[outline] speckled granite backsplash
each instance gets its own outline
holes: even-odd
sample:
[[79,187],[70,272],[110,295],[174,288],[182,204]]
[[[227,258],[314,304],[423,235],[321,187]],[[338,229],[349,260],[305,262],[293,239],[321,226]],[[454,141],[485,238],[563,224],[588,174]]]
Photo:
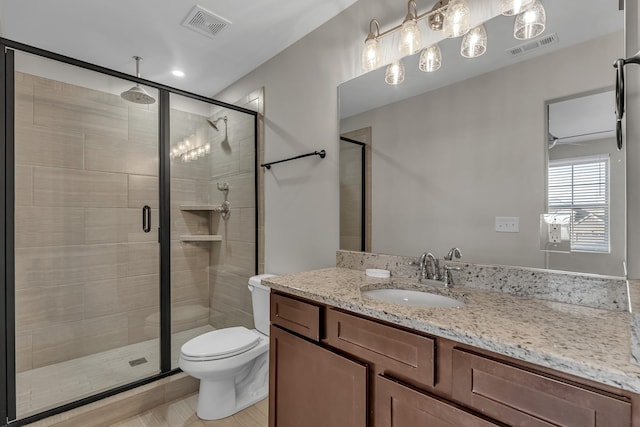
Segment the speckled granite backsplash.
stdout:
[[[475,264],[450,261],[446,261],[447,265],[459,266],[462,271],[452,271],[451,274],[455,285],[506,293],[516,295],[618,311],[628,311],[629,307],[626,279],[575,273],[569,273],[507,266]],[[363,271],[368,268],[379,268],[391,271],[392,277],[418,279],[417,257],[409,257],[339,250],[336,255],[336,267]],[[439,260],[441,266],[446,262]]]

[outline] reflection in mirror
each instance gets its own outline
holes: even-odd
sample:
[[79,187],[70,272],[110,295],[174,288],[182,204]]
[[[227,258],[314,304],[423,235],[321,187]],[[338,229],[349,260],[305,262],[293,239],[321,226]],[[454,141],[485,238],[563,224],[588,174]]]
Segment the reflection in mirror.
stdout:
[[[427,249],[442,258],[452,246],[461,247],[464,261],[624,276],[624,209],[614,207],[624,205],[624,153],[609,152],[610,184],[609,240],[610,254],[596,262],[592,254],[576,249],[566,255],[540,251],[540,215],[548,211],[546,186],[548,141],[546,106],[552,100],[563,100],[611,87],[614,81],[613,60],[623,56],[623,13],[613,3],[596,0],[568,0],[561,2],[543,1],[547,14],[547,28],[540,38],[554,35],[552,44],[539,44],[533,49],[514,49],[522,43],[512,38],[513,18],[498,16],[485,24],[489,39],[487,53],[480,58],[466,59],[459,56],[460,39],[448,39],[441,43],[443,67],[435,73],[421,73],[417,68],[418,55],[405,58],[406,77],[402,86],[390,87],[384,83],[384,67],[340,85],[341,135],[370,126],[372,151],[371,172],[372,201],[371,251],[416,256]],[[548,159],[553,162],[572,140],[568,139],[550,150]],[[498,222],[503,216],[516,223],[506,229]],[[608,149],[615,149],[615,142],[601,141]],[[608,102],[613,110],[613,97]],[[598,21],[598,25],[583,24]]]
[[619,273],[614,269],[624,262],[625,178],[625,161],[623,152],[617,150],[615,140],[614,91],[607,90],[561,100],[553,101],[548,104],[548,125],[549,129],[547,183],[547,211],[560,222],[567,223],[569,232],[566,237],[571,253],[548,252],[548,268],[578,271],[593,271],[612,274]]
[[340,173],[339,179],[340,187],[340,249],[346,250],[359,251],[365,250],[365,207],[365,173],[365,144],[350,138],[340,137],[339,169]]

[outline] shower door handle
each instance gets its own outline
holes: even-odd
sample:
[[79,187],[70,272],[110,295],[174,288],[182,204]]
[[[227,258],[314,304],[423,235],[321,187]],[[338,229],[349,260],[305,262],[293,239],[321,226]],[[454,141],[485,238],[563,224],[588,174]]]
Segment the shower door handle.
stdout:
[[142,210],[142,228],[145,233],[146,233],[150,232],[151,228],[151,210],[150,206],[146,205],[145,205]]

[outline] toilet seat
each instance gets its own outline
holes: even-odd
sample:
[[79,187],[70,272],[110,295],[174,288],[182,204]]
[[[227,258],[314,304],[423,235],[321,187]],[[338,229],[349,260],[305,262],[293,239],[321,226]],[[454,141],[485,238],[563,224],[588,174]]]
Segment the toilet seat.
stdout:
[[231,327],[206,333],[190,340],[181,347],[181,355],[185,360],[196,361],[207,361],[228,358],[245,352],[256,346],[260,340],[260,335],[244,327]]

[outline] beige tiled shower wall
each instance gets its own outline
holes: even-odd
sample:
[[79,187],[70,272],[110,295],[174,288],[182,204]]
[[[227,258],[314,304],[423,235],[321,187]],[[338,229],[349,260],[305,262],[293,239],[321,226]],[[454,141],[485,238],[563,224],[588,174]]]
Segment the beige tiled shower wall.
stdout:
[[[131,104],[115,95],[19,73],[16,77],[16,254],[16,359],[18,372],[158,337],[159,265],[159,247],[157,242],[158,208],[157,104],[149,106]],[[173,301],[176,307],[196,305],[207,308],[196,316],[188,314],[182,323],[174,325],[186,329],[208,323],[209,280],[209,248],[182,246],[172,239]],[[192,201],[192,195],[206,189],[208,168],[176,167],[172,169],[172,208],[184,200]],[[173,208],[172,226],[176,233],[208,226],[208,218],[176,216]],[[146,204],[152,207],[152,232],[144,233],[141,226],[141,209]]]
[[211,258],[211,269],[209,278],[210,290],[210,324],[216,328],[240,325],[253,328],[251,297],[247,287],[249,277],[255,274],[256,250],[255,230],[256,226],[255,177],[254,173],[255,161],[255,144],[253,116],[229,110],[225,110],[213,117],[227,116],[227,135],[222,131],[214,137],[210,159],[210,173],[209,188],[212,203],[216,204],[224,201],[225,194],[217,190],[217,183],[229,183],[229,190],[227,198],[231,205],[231,215],[226,221],[217,213],[212,214],[212,231],[222,236],[222,241],[212,245]]
[[[209,168],[206,156],[197,160],[186,163],[178,159],[171,160],[171,192],[170,196],[171,214],[171,304],[172,308],[171,319],[171,334],[209,324],[209,259],[212,242],[183,242],[179,239],[181,235],[210,233],[210,222],[206,211],[182,211],[179,206],[208,203],[208,174]],[[172,109],[170,113],[170,142],[172,148],[187,139],[209,140],[214,135],[204,116]],[[178,346],[183,344],[172,339],[172,346]],[[177,367],[177,360],[172,360],[172,367]]]

